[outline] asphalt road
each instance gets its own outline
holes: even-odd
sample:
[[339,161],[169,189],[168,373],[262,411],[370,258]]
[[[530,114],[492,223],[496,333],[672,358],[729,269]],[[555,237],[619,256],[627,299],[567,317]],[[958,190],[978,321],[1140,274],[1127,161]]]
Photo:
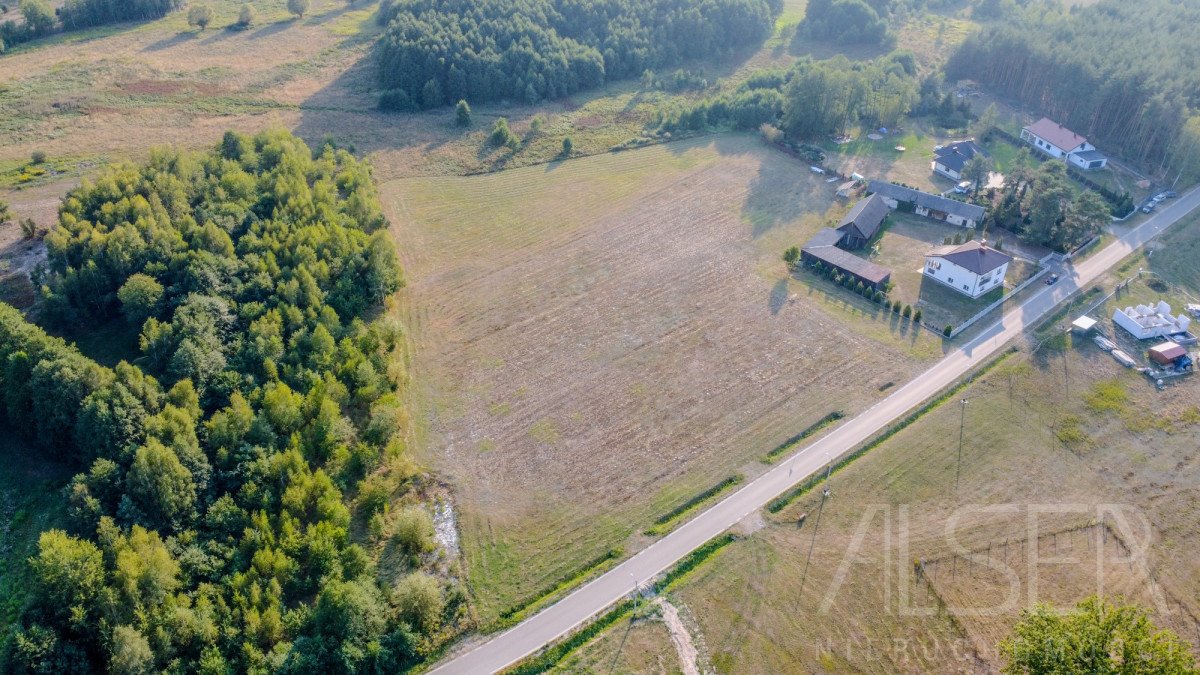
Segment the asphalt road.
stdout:
[[1200,187],[1170,202],[1140,226],[1077,265],[1062,268],[1058,283],[1045,287],[1016,308],[1009,311],[977,337],[946,355],[943,359],[880,402],[799,451],[636,555],[544,610],[468,652],[449,659],[431,672],[474,675],[499,671],[561,637],[634,591],[635,585],[645,583],[786,490],[825,467],[832,460],[865,441],[990,357],[1082,286],[1088,284],[1146,242],[1200,206]]

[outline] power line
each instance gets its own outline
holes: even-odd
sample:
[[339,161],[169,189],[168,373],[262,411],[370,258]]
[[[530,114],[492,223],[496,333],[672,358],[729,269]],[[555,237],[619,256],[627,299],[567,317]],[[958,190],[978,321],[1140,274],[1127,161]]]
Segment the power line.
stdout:
[[818,512],[814,521],[813,530],[805,566],[802,575],[800,590],[801,595],[806,581],[807,573],[811,560],[822,511],[825,503],[831,494],[829,486],[832,464],[830,463],[827,467],[825,482],[820,503],[818,508]]

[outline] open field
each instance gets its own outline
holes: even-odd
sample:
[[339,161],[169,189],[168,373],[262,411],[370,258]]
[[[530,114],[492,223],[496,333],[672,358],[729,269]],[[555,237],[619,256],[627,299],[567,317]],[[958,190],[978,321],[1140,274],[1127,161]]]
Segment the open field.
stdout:
[[[695,616],[706,654],[719,672],[807,672],[827,670],[877,672],[994,672],[998,666],[995,643],[1009,631],[1021,608],[1039,599],[1067,605],[1099,591],[1145,604],[1156,621],[1200,646],[1200,563],[1193,554],[1200,544],[1200,508],[1192,488],[1200,478],[1200,409],[1196,403],[1200,382],[1194,375],[1159,393],[1144,376],[1122,368],[1086,339],[1064,338],[1060,328],[1074,316],[1075,310],[1031,336],[1023,348],[963,390],[964,408],[955,397],[832,477],[831,494],[822,509],[820,491],[813,491],[776,515],[751,517],[761,529],[735,543],[670,594],[674,603]],[[1200,233],[1199,219],[1167,234],[1150,257],[1179,293],[1200,291],[1187,255]],[[1129,272],[1116,271],[1101,284],[1108,289]],[[1140,300],[1150,289],[1134,284],[1128,297]],[[1145,262],[1139,255],[1123,265],[1134,270]],[[964,431],[960,465],[957,458],[960,423]]]
[[834,188],[748,134],[680,143],[477,177],[410,179],[385,183],[383,190],[410,281],[403,297],[416,347],[413,377],[423,394],[417,404],[428,433],[423,443],[432,463],[457,485],[465,553],[482,618],[490,618],[580,563],[626,540],[686,498],[735,472],[761,472],[755,458],[836,408],[853,412],[881,396],[888,383],[902,381],[943,350],[940,338],[870,314],[879,306],[859,307],[848,294],[807,287],[788,278],[779,252],[823,225]]

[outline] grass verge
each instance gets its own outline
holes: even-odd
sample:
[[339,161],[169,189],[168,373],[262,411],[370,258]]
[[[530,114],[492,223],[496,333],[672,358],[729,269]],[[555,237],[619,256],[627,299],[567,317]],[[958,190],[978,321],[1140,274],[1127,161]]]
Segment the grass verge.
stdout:
[[[1012,346],[1002,354],[986,364],[968,378],[961,380],[930,401],[925,404],[859,448],[839,458],[833,466],[830,473],[836,473],[890,438],[951,398],[966,387],[976,378],[984,375],[1018,350]],[[811,476],[769,502],[765,508],[772,514],[778,513],[819,484],[825,477],[818,473]]]
[[643,533],[649,536],[659,536],[671,530],[682,518],[705,502],[717,496],[729,488],[742,482],[744,478],[740,473],[730,476],[713,486],[691,498],[657,519],[654,524]]
[[817,433],[826,427],[844,418],[846,413],[839,411],[833,411],[799,433],[789,438],[771,450],[767,454],[761,461],[769,464],[788,452],[799,443]]
[[[624,599],[599,617],[557,644],[503,672],[507,675],[535,675],[549,671],[569,655],[586,644],[632,612],[636,607],[634,599]],[[654,585],[654,593],[658,595],[673,586],[727,545],[736,539],[734,535],[727,533],[718,536],[694,551],[674,566]]]
[[503,611],[495,621],[483,628],[482,632],[489,633],[507,628],[518,623],[528,616],[557,599],[584,580],[601,572],[614,565],[625,553],[620,547],[609,550],[562,577],[542,592],[524,602]]

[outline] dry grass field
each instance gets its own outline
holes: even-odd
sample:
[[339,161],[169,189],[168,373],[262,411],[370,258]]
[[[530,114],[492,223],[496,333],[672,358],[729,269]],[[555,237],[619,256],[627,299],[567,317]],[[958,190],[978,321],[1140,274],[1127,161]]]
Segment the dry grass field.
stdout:
[[943,351],[941,338],[877,314],[880,308],[840,289],[815,288],[789,279],[779,253],[823,225],[834,189],[800,164],[747,135],[691,141],[476,177],[404,179],[382,186],[410,283],[403,295],[416,353],[413,369],[429,459],[457,487],[466,559],[483,618],[488,618],[610,547],[638,543],[627,538],[691,495],[735,472],[760,471],[753,459],[833,410],[855,411],[879,398],[889,383],[903,381]]
[[[821,511],[819,491],[766,518],[764,527],[730,546],[671,594],[673,602],[696,618],[706,657],[718,672],[994,672],[999,666],[996,644],[1010,630],[1020,608],[1039,600],[1067,606],[1099,591],[1146,605],[1156,621],[1200,646],[1200,505],[1194,487],[1200,479],[1200,381],[1194,376],[1157,391],[1143,375],[1123,368],[1086,339],[1064,337],[1060,327],[1104,296],[1091,297],[1028,339],[1023,348],[944,404],[831,478],[831,495]],[[1200,290],[1191,254],[1200,235],[1200,219],[1167,233],[1151,255],[1132,258],[1102,283],[1107,289],[1144,265],[1171,281],[1170,298],[1183,298]],[[1120,296],[1096,307],[1092,316],[1108,317],[1115,306],[1161,296],[1142,279]],[[957,463],[960,422],[963,429],[962,462]]]

